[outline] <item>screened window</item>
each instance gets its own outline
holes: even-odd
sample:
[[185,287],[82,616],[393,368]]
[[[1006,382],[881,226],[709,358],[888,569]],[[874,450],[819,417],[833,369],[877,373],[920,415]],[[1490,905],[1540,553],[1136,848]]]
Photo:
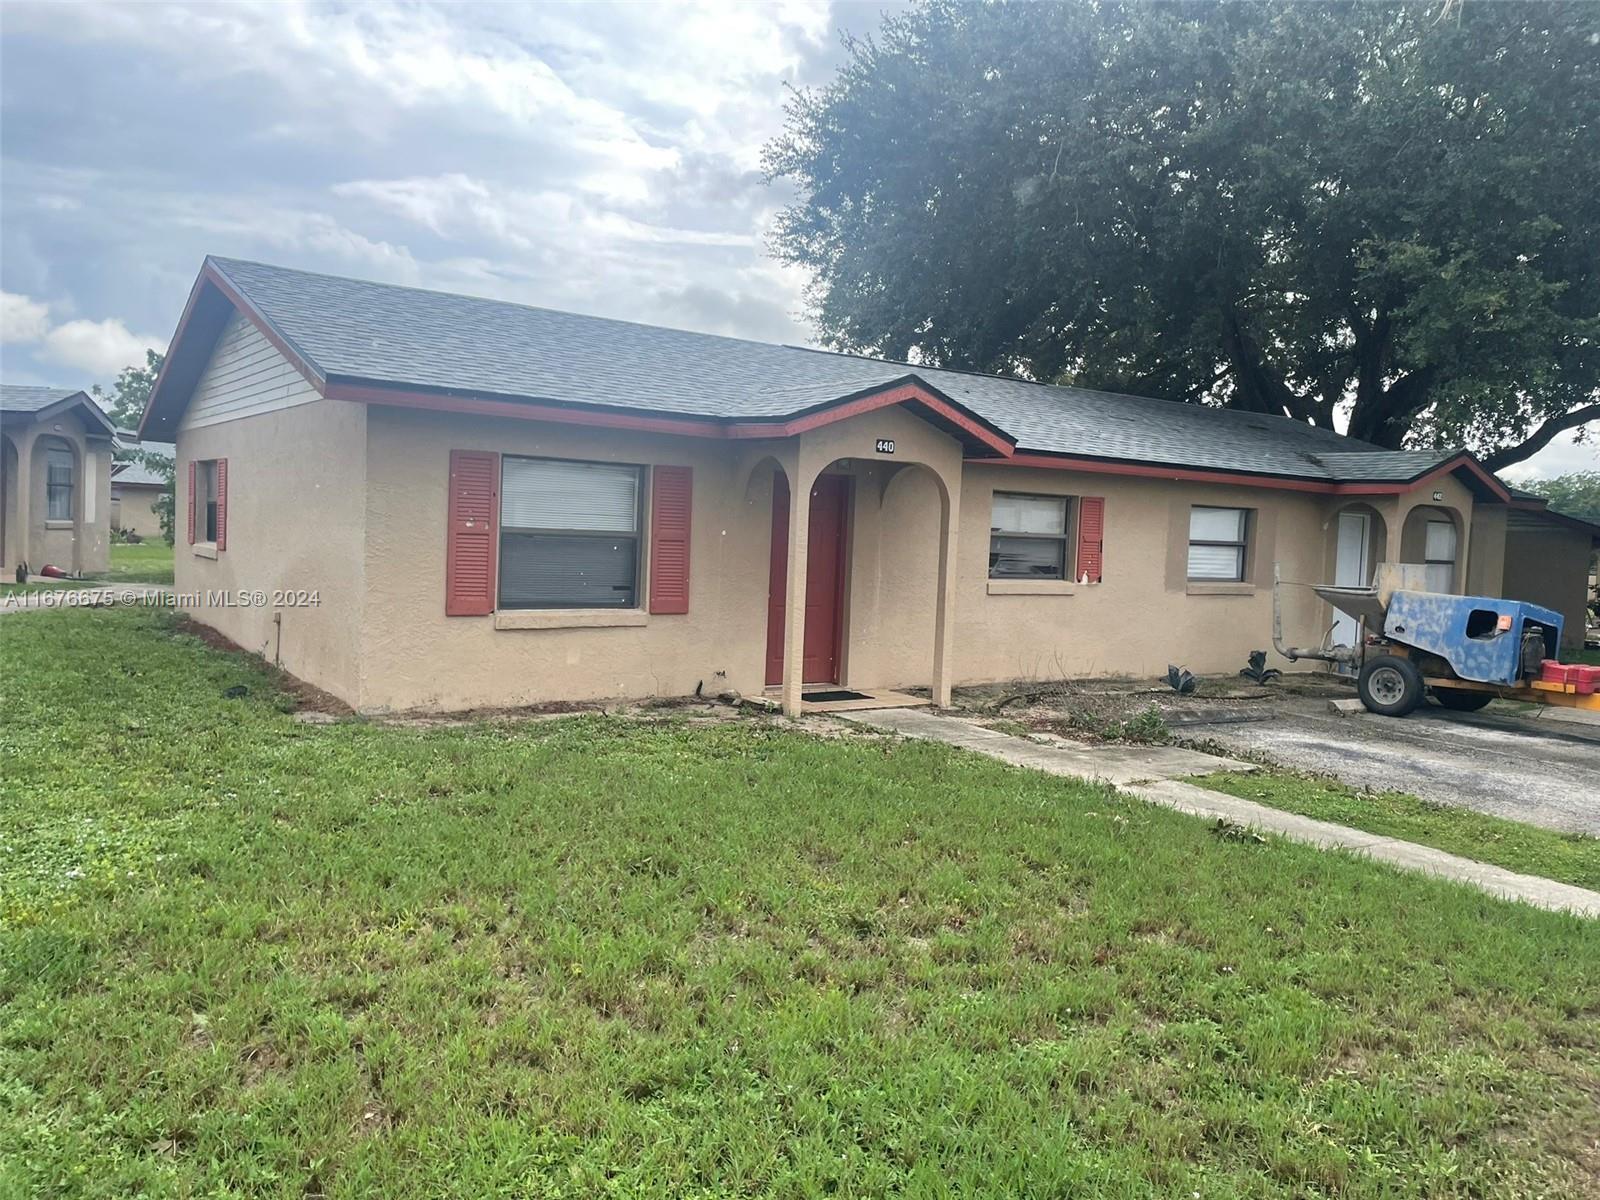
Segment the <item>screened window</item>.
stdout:
[[1025,495],[996,492],[993,496],[989,564],[989,577],[993,579],[1031,579],[1062,580],[1068,578],[1067,534],[1069,501],[1066,497]]
[[1245,577],[1249,510],[1196,506],[1191,509],[1187,576],[1189,580],[1212,582],[1243,582]]
[[1424,552],[1426,587],[1431,592],[1449,593],[1454,591],[1454,576],[1457,551],[1457,532],[1454,524],[1446,520],[1431,520],[1426,523]]
[[499,604],[506,608],[632,608],[638,604],[640,505],[642,473],[639,467],[505,456],[502,460]]
[[71,521],[73,517],[75,480],[74,475],[74,459],[71,450],[64,447],[50,446],[46,451],[47,519],[53,521]]
[[217,539],[217,506],[218,492],[216,459],[196,462],[195,483],[195,494],[192,498],[198,540],[209,543],[215,543]]

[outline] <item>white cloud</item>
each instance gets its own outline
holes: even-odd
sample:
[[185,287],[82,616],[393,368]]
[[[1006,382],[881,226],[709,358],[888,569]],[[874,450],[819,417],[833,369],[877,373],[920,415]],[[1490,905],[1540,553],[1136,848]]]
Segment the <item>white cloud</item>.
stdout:
[[1546,479],[1562,475],[1590,471],[1600,471],[1600,422],[1588,425],[1585,441],[1576,441],[1579,430],[1570,430],[1558,435],[1542,450],[1522,462],[1505,468],[1498,473],[1512,484],[1522,485],[1533,479]]
[[18,293],[0,292],[0,343],[33,343],[43,337],[49,327],[48,304]]
[[133,334],[122,321],[115,319],[96,321],[77,319],[54,327],[43,335],[37,356],[43,360],[79,370],[96,377],[111,377],[129,365],[144,365],[146,349],[160,349],[165,343],[153,337]]

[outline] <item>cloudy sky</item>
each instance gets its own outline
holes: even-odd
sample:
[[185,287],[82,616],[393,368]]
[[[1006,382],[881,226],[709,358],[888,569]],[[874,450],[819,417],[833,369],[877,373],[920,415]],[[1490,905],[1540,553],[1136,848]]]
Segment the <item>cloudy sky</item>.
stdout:
[[[764,233],[787,193],[760,180],[759,149],[781,126],[784,86],[822,83],[841,60],[839,30],[868,34],[892,3],[553,4],[306,4],[286,0],[185,5],[6,2],[0,12],[0,279],[5,380],[80,386],[107,381],[150,346],[164,349],[203,255],[213,253],[759,339],[806,343],[799,276],[765,254]],[[1562,442],[1533,465],[1546,473],[1600,466],[1596,451]]]

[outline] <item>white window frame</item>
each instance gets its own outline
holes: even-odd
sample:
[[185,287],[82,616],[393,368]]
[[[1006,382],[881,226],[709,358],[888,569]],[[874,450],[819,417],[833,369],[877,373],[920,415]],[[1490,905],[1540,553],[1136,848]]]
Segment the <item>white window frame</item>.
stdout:
[[[1075,567],[1073,548],[1075,522],[1077,514],[1077,497],[1059,494],[1021,492],[1005,490],[996,490],[991,494],[990,561],[987,578],[996,581],[1058,580],[1071,581]],[[1053,575],[1036,575],[996,574],[994,545],[997,538],[1020,539],[1058,543],[1061,547],[1061,573]],[[1062,533],[1058,535],[1003,529],[996,524],[995,505],[1003,496],[1026,500],[1058,502],[1062,505]]]
[[[496,610],[508,612],[594,611],[599,612],[629,612],[641,609],[644,592],[647,487],[649,483],[647,468],[641,464],[561,458],[549,456],[501,454],[501,478],[496,547]],[[526,535],[546,537],[607,538],[632,541],[633,545],[633,585],[628,601],[622,604],[588,603],[565,600],[547,603],[508,599],[504,592],[504,546],[508,532],[513,536]],[[508,524],[505,519],[505,475],[507,464],[518,462],[549,462],[633,472],[635,480],[634,524],[631,531],[539,527]]]
[[[1190,505],[1188,551],[1186,558],[1186,578],[1189,583],[1243,583],[1247,580],[1250,567],[1250,543],[1253,521],[1253,510],[1238,506],[1206,505]],[[1238,540],[1223,540],[1199,538],[1194,537],[1194,518],[1198,512],[1223,512],[1240,514],[1240,535]],[[1236,551],[1237,565],[1235,573],[1231,576],[1205,575],[1196,576],[1193,572],[1193,552],[1196,546],[1210,548],[1230,548]]]

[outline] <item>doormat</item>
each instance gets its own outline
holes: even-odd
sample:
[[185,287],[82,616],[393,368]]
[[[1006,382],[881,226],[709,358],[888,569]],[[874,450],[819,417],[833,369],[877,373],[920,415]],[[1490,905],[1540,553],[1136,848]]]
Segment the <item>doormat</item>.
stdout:
[[834,689],[822,691],[804,692],[802,698],[804,702],[815,702],[822,703],[842,701],[869,700],[874,698],[867,694],[846,689]]

